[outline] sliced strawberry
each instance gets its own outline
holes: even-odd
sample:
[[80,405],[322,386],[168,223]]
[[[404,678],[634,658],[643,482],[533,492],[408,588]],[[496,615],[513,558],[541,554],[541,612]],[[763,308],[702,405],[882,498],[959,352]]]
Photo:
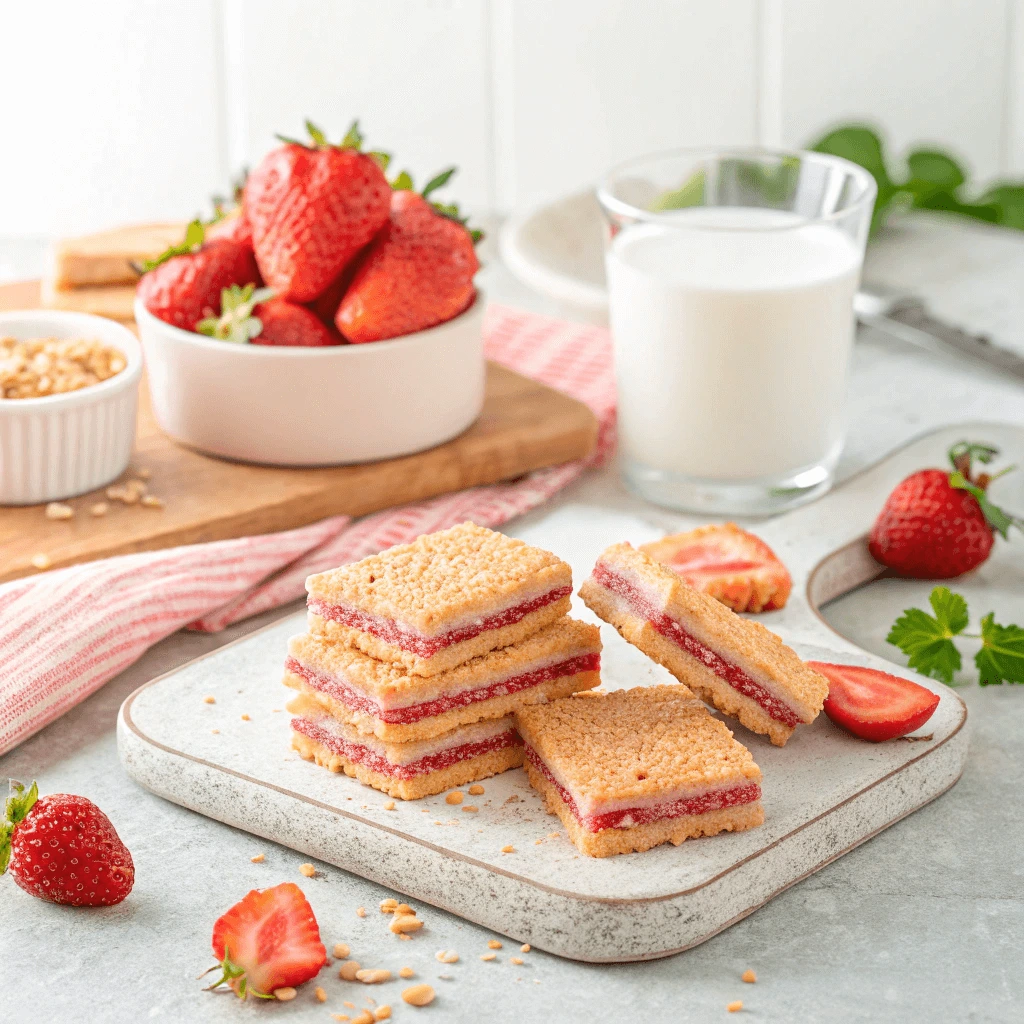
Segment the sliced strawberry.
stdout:
[[253,890],[215,922],[212,939],[213,953],[223,970],[222,975],[210,988],[226,983],[243,1000],[249,995],[270,999],[276,989],[297,986],[314,977],[326,963],[326,953],[312,909],[298,885],[288,882],[263,890]]
[[856,666],[810,661],[808,665],[829,680],[829,693],[824,703],[824,711],[833,722],[860,738],[877,742],[905,735],[918,729],[930,719],[939,702],[939,696],[923,686],[906,679],[877,670]]
[[731,523],[711,525],[667,537],[640,547],[648,555],[674,571],[691,586],[713,597],[737,612],[758,612],[783,608],[790,593],[792,584],[790,574],[768,545],[759,538]]

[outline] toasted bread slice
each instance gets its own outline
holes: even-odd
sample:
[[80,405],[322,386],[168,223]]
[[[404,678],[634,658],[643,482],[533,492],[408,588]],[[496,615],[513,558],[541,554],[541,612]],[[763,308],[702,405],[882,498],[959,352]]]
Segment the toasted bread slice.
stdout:
[[121,321],[132,321],[134,317],[134,303],[136,288],[134,284],[126,285],[98,286],[61,290],[54,288],[51,280],[44,279],[41,291],[41,300],[44,307],[54,309],[88,313]]

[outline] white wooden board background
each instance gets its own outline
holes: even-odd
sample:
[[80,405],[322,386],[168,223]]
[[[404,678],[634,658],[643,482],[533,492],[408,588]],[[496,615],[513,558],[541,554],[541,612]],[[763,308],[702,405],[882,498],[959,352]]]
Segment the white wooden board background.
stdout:
[[944,143],[961,153],[983,178],[1024,172],[1024,0],[720,0],[402,0],[198,0],[168,4],[162,0],[36,0],[0,5],[0,93],[18,98],[0,109],[1,136],[32,160],[0,160],[0,237],[58,235],[133,220],[193,215],[211,192],[224,190],[230,173],[260,158],[276,131],[297,132],[308,115],[336,134],[357,114],[374,141],[386,140],[423,175],[453,162],[461,166],[457,195],[476,208],[508,211],[559,195],[593,180],[613,162],[653,149],[711,143],[800,144],[838,118],[875,118],[886,126],[897,149],[916,140]]

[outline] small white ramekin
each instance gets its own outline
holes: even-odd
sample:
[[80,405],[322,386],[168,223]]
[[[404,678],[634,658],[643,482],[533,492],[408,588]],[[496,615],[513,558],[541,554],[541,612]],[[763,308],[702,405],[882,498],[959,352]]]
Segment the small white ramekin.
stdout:
[[153,410],[160,427],[175,440],[206,453],[251,463],[287,466],[339,465],[395,458],[435,446],[463,432],[480,414],[484,395],[483,320],[485,300],[479,292],[471,308],[447,323],[395,339],[370,343],[310,348],[236,344],[182,330],[153,317],[137,299],[135,311],[145,357]]
[[117,322],[88,314],[47,310],[0,313],[0,337],[95,339],[121,351],[127,360],[125,369],[103,382],[75,391],[40,398],[0,399],[0,505],[26,505],[65,499],[99,488],[117,478],[127,468],[135,438],[138,388],[142,370],[141,347],[131,331]]

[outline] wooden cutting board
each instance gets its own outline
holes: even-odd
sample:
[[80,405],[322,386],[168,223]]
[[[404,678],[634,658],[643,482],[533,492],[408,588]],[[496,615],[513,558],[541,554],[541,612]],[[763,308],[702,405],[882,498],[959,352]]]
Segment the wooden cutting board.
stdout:
[[[454,491],[508,479],[536,469],[582,458],[593,452],[597,436],[597,419],[585,404],[498,365],[488,363],[484,409],[478,421],[459,437],[426,452],[373,464],[317,469],[272,468],[241,464],[207,456],[178,445],[162,433],[153,418],[145,378],[141,387],[135,453],[129,470],[148,470],[150,491],[165,501],[162,510],[111,502],[107,515],[95,518],[88,514],[89,506],[105,497],[101,490],[70,501],[78,514],[68,521],[47,521],[41,506],[0,507],[0,582],[35,572],[31,559],[44,553],[54,568],[107,556],[297,528],[333,514],[360,515]],[[39,283],[34,281],[0,286],[0,311],[39,307]]]

